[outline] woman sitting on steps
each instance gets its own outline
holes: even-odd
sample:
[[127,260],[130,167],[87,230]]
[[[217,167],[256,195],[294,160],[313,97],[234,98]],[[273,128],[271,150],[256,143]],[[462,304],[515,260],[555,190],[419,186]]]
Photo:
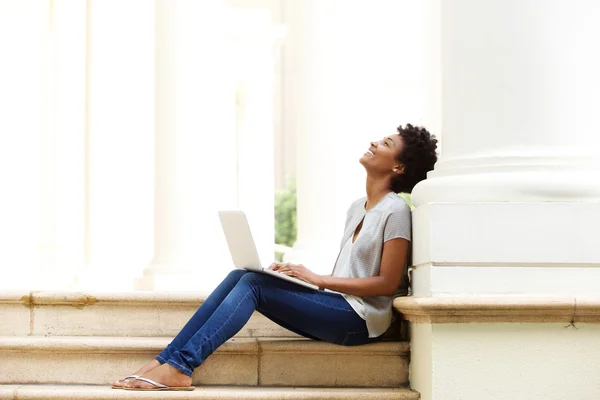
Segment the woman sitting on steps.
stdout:
[[410,249],[411,231],[411,210],[396,193],[408,192],[432,170],[436,160],[437,140],[426,129],[409,125],[397,129],[397,133],[373,143],[360,160],[366,171],[366,196],[354,202],[349,208],[340,252],[331,276],[318,275],[302,265],[275,262],[270,268],[313,284],[324,290],[314,290],[264,274],[235,269],[231,272],[210,295],[170,344],[152,361],[130,376],[113,383],[113,388],[123,388],[129,390],[193,390],[191,375],[216,349],[233,336],[246,324],[254,311],[258,311],[279,325],[302,336],[348,346],[361,345],[379,340],[389,327],[392,320],[392,301],[395,296],[408,294],[407,261]]

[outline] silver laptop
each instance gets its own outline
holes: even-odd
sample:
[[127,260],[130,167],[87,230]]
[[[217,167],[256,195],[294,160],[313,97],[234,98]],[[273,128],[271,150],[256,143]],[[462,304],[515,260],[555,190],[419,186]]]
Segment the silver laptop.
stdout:
[[218,213],[234,265],[237,269],[245,269],[251,271],[264,273],[305,287],[318,290],[317,286],[296,278],[265,268],[261,266],[260,260],[250,229],[246,216],[244,212],[236,210],[237,211],[219,211]]

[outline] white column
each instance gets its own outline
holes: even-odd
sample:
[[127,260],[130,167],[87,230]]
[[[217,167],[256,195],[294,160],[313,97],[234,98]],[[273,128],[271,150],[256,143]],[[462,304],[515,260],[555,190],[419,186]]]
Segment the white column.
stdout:
[[[416,246],[414,264],[425,266],[415,273],[429,274],[431,265],[452,265],[459,268],[440,268],[427,280],[429,287],[416,287],[425,294],[469,291],[554,293],[558,288],[565,293],[598,291],[589,279],[600,276],[600,268],[586,268],[577,278],[571,277],[578,269],[569,267],[596,266],[600,259],[594,240],[598,218],[597,203],[600,199],[600,159],[598,153],[600,122],[594,113],[600,87],[600,58],[594,44],[600,29],[589,22],[600,14],[600,7],[594,2],[544,2],[533,0],[518,2],[483,2],[461,0],[442,4],[443,104],[444,147],[442,157],[429,177],[413,190],[413,203],[419,208],[415,213]],[[553,274],[564,273],[562,282],[534,279],[542,273],[541,265],[554,265]],[[522,273],[535,281],[529,288],[523,287]],[[461,267],[483,265],[489,268],[479,270]],[[496,279],[507,274],[516,279]],[[526,268],[501,268],[515,265]]]
[[86,182],[86,265],[79,278],[79,288],[110,288],[114,290],[126,290],[133,288],[133,278],[150,262],[152,255],[153,211],[154,143],[153,113],[154,109],[154,4],[148,1],[88,0],[87,83]]
[[12,289],[34,287],[38,282],[40,259],[40,241],[41,143],[40,138],[44,123],[42,111],[43,97],[42,90],[44,83],[43,78],[49,10],[48,3],[35,0],[25,1],[14,0],[0,2],[0,54],[3,60],[0,64],[0,130],[2,138],[0,149],[0,186],[3,194],[0,198],[0,251],[2,255],[0,287]]
[[225,5],[224,1],[158,0],[156,4],[155,96],[156,162],[154,228],[154,257],[137,283],[137,288],[165,290],[209,290],[231,269],[232,264],[217,216],[218,209],[230,209],[237,206],[236,177],[235,98],[227,60],[227,51],[223,40]]
[[235,73],[237,80],[237,171],[238,207],[246,212],[255,242],[263,265],[269,265],[274,259],[274,124],[274,76],[275,56],[284,33],[281,27],[272,25],[270,12],[266,10],[245,10],[232,13],[229,35],[233,43],[233,65],[237,66]]
[[461,0],[443,4],[442,34],[443,52],[443,105],[444,153],[431,177],[415,191],[413,199],[418,205],[436,201],[567,201],[598,200],[600,196],[600,177],[595,172],[600,164],[598,153],[600,122],[596,116],[600,77],[596,72],[600,63],[595,44],[598,30],[591,22],[598,12],[596,2],[582,0],[570,4],[558,2],[547,3],[534,0],[519,2],[481,2]]
[[[597,230],[600,223],[600,160],[598,153],[600,122],[596,115],[600,85],[600,60],[596,38],[600,37],[600,5],[593,1],[549,1],[534,0],[502,1],[452,0],[442,2],[441,22],[443,154],[433,173],[413,191],[414,264],[413,282],[414,296],[423,297],[466,296],[597,296],[600,265]],[[589,383],[560,356],[548,364],[543,354],[560,354],[565,327],[554,324],[485,323],[471,324],[441,324],[413,323],[411,354],[411,383],[423,400],[442,399],[568,398],[576,387],[593,398],[599,395],[596,381]],[[577,338],[585,348],[598,348],[597,328],[577,323]],[[472,343],[484,344],[485,352]]]
[[74,279],[84,262],[85,212],[85,156],[86,65],[86,3],[78,0],[54,0],[48,10],[47,53],[44,64],[45,77],[43,109],[45,121],[41,136],[41,235],[40,240],[42,281],[35,288],[67,289],[73,287]]
[[424,25],[427,8],[419,2],[403,2],[383,0],[369,2],[320,0],[300,1],[285,1],[285,17],[289,32],[284,49],[284,109],[286,134],[295,134],[297,139],[297,208],[298,236],[294,251],[288,258],[301,262],[321,273],[330,273],[334,264],[343,230],[347,208],[353,200],[365,195],[365,173],[358,160],[368,148],[370,141],[396,132],[397,125],[408,123],[429,125],[436,114],[427,110],[427,104],[433,102],[428,96],[425,64],[426,50],[424,45],[427,35]]

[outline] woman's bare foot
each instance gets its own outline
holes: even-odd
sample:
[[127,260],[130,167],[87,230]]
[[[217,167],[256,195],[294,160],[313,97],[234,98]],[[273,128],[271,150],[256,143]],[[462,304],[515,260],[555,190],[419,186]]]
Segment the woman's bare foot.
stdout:
[[[147,378],[161,384],[172,387],[189,387],[192,383],[192,378],[181,372],[175,368],[168,364],[162,364],[162,365],[150,371],[142,376],[143,378]],[[155,388],[155,386],[146,382],[138,380],[132,380],[132,383],[127,383],[126,387],[131,388]]]
[[[157,360],[152,360],[152,361],[144,366],[133,374],[134,375],[140,376],[154,369],[161,365]],[[124,387],[127,383],[131,383],[134,379],[131,378],[126,380],[124,379],[118,380],[114,382],[113,382],[112,386],[115,387]]]

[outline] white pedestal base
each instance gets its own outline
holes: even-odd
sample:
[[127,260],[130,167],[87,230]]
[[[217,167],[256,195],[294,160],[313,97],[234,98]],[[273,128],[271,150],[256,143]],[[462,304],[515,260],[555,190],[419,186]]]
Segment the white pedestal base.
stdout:
[[[597,229],[600,224],[600,202],[540,202],[518,203],[435,203],[422,206],[413,211],[414,257],[413,296],[417,297],[564,296],[600,296],[600,262]],[[600,397],[600,375],[581,371],[596,371],[600,365],[600,326],[595,324],[541,323],[411,323],[411,387],[420,392],[423,400],[567,399],[592,399]]]
[[413,295],[417,297],[481,296],[516,296],[596,296],[600,295],[600,266],[573,267],[509,266],[444,266],[435,265],[420,267],[413,271]]
[[600,258],[597,230],[600,225],[600,203],[595,202],[541,203],[436,203],[419,207],[413,213],[414,256],[413,293],[419,297],[458,295],[583,295],[600,294],[597,283],[600,278]]

